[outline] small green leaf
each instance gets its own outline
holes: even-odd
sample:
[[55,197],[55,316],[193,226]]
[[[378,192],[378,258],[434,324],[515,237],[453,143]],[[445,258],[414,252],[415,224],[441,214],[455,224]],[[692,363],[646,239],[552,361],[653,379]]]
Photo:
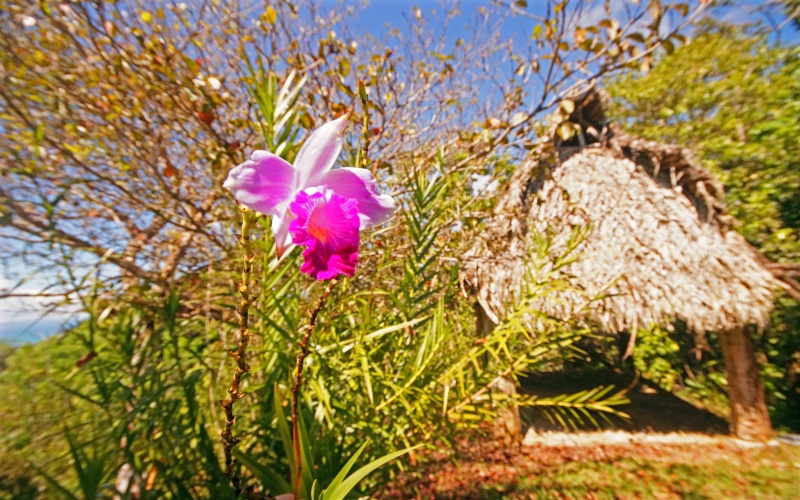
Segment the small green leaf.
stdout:
[[575,105],[573,101],[568,99],[565,99],[560,102],[560,107],[563,112],[565,115],[569,115],[574,112],[575,108]]
[[339,70],[340,74],[344,77],[346,77],[350,74],[351,66],[350,61],[347,59],[342,58],[339,62]]
[[564,141],[566,141],[573,137],[574,133],[574,129],[570,125],[568,122],[565,122],[560,124],[557,128],[557,135]]
[[679,4],[675,4],[672,8],[676,11],[680,12],[682,16],[684,16],[688,15],[690,9],[688,4],[684,3],[680,3]]
[[637,33],[632,33],[628,34],[625,38],[632,40],[639,43],[643,43],[645,42],[645,38],[643,34],[641,33],[635,32]]
[[39,123],[36,128],[34,135],[35,146],[40,146],[44,138],[44,135],[45,127],[44,123]]

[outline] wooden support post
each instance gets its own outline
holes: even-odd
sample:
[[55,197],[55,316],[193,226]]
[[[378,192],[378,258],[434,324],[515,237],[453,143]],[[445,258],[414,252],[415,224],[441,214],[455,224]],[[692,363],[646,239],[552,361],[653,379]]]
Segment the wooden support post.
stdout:
[[771,438],[772,429],[764,392],[755,356],[755,350],[753,341],[745,328],[737,328],[729,331],[723,332],[719,335],[727,376],[729,397],[731,408],[730,429],[732,434],[741,439],[766,442]]
[[616,333],[616,342],[618,353],[617,368],[623,372],[632,373],[634,370],[631,340],[632,338],[631,333],[627,330],[623,330]]

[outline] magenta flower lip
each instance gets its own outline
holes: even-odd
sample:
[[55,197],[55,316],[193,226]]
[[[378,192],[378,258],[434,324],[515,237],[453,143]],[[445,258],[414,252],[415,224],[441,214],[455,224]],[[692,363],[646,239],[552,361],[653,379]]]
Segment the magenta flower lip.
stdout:
[[395,202],[390,196],[378,194],[374,176],[368,170],[360,168],[332,168],[342,149],[343,133],[348,123],[348,114],[324,124],[313,132],[302,146],[293,165],[274,154],[266,151],[254,151],[250,159],[232,169],[223,186],[232,192],[237,201],[252,209],[273,217],[272,226],[279,258],[291,243],[307,246],[304,252],[305,262],[301,270],[318,279],[330,279],[341,273],[352,277],[358,258],[359,230],[385,222],[395,212]]
[[307,247],[303,254],[305,261],[301,271],[318,280],[332,279],[339,274],[353,276],[358,262],[358,253],[360,222],[357,202],[353,199],[341,196],[328,189],[323,192],[311,189],[298,193],[290,206],[290,210],[296,217],[290,223],[289,228],[293,243]]

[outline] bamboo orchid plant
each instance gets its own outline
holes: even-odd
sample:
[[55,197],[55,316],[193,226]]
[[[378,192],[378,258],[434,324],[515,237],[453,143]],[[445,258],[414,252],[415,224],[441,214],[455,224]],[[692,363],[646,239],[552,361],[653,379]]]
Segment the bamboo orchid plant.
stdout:
[[[397,208],[391,196],[379,194],[374,176],[368,169],[349,167],[332,169],[342,149],[343,138],[351,114],[345,114],[320,126],[306,140],[292,165],[273,152],[258,150],[253,152],[250,159],[231,169],[223,186],[234,195],[242,215],[242,234],[238,237],[244,253],[242,281],[236,285],[242,297],[237,310],[239,319],[239,343],[237,349],[230,352],[237,365],[229,391],[229,398],[220,402],[226,417],[226,425],[222,433],[226,470],[238,497],[245,494],[237,471],[234,447],[241,441],[233,435],[234,403],[245,396],[239,389],[242,376],[247,373],[246,350],[252,336],[248,326],[248,310],[254,300],[250,282],[254,257],[250,246],[252,225],[260,216],[272,216],[272,230],[279,260],[292,244],[304,247],[301,272],[318,281],[327,281],[327,286],[311,311],[309,321],[298,333],[298,347],[292,392],[291,422],[291,456],[286,456],[292,470],[291,483],[277,477],[268,477],[264,486],[279,499],[342,499],[369,473],[411,449],[402,450],[375,460],[348,476],[366,442],[351,458],[333,481],[317,494],[318,486],[306,472],[312,467],[302,451],[304,436],[298,410],[305,361],[309,353],[309,342],[319,314],[341,274],[353,278],[357,266],[361,230],[388,221]],[[366,143],[362,151],[362,165],[368,151]],[[366,92],[360,92],[366,113]],[[359,89],[365,87],[359,80]],[[259,469],[256,463],[249,467]]]

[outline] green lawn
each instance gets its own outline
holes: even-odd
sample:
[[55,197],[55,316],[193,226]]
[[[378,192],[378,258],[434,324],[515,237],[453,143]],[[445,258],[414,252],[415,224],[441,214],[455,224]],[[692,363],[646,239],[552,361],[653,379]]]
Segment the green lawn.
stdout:
[[785,445],[763,449],[740,450],[732,441],[722,441],[715,445],[681,446],[654,446],[540,447],[523,449],[520,453],[462,460],[444,460],[407,475],[378,495],[382,498],[493,499],[707,499],[711,500],[744,499],[800,499],[800,448]]
[[754,452],[743,461],[717,460],[705,463],[683,463],[641,458],[625,458],[608,462],[576,462],[550,467],[527,477],[521,478],[513,494],[521,498],[562,499],[620,499],[651,498],[718,499],[741,498],[776,499],[800,499],[800,450],[782,446],[778,448]]

